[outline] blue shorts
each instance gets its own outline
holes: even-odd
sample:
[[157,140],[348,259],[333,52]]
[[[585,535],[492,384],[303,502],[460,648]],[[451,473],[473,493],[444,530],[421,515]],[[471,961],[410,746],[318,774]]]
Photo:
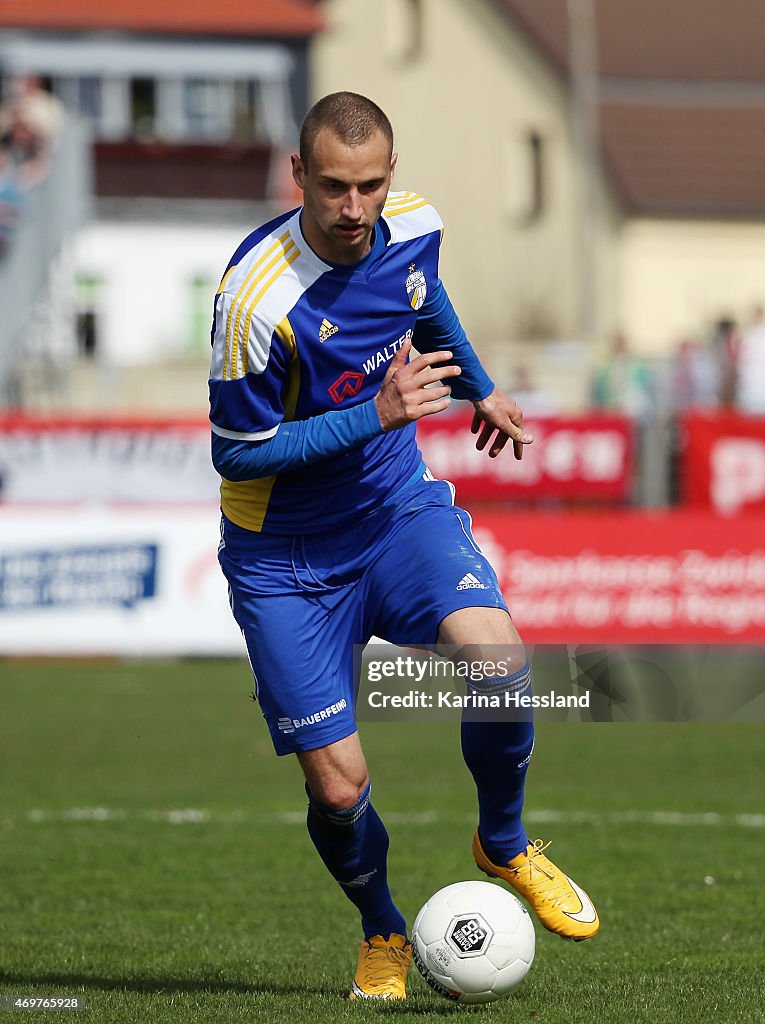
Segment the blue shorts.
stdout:
[[233,614],[243,633],[255,679],[255,690],[277,754],[320,748],[356,732],[354,645],[365,645],[373,635],[401,646],[434,645],[441,621],[454,610],[475,606],[507,609],[494,570],[473,540],[469,513],[453,505],[451,485],[426,477],[402,491],[358,524],[339,532],[289,537],[264,535],[242,529],[223,518],[219,561],[228,581]]

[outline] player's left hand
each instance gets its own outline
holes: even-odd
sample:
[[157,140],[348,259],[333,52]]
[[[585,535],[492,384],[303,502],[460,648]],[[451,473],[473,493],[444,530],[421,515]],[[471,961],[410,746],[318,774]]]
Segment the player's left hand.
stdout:
[[484,399],[473,403],[475,411],[471,428],[473,434],[478,434],[475,447],[482,452],[491,441],[488,454],[490,458],[496,458],[504,448],[508,441],[512,439],[514,455],[518,461],[522,458],[524,445],[532,443],[534,437],[523,430],[523,412],[515,401],[496,387],[493,392]]

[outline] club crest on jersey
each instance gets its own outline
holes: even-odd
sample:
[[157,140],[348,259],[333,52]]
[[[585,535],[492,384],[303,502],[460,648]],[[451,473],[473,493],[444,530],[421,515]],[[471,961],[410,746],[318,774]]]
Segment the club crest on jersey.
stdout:
[[406,288],[411,308],[418,311],[424,303],[427,293],[427,282],[423,271],[415,269],[415,264],[409,265],[409,275],[406,280]]

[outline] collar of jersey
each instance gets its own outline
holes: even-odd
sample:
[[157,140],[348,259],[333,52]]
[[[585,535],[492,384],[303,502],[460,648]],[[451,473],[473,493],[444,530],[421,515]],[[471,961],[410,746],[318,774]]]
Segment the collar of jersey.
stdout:
[[389,229],[381,217],[375,226],[372,246],[370,252],[356,263],[350,264],[333,263],[318,256],[311,247],[303,235],[300,223],[302,206],[289,221],[289,228],[299,247],[316,265],[340,274],[346,274],[352,276],[359,274],[365,275],[386,249],[389,241]]

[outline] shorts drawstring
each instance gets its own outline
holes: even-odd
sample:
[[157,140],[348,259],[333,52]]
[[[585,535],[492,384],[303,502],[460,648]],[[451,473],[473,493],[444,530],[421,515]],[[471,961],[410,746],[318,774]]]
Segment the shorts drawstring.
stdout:
[[[316,576],[310,566],[305,549],[305,539],[301,534],[292,538],[290,557],[293,576],[296,586],[304,592],[320,594],[329,592],[337,588],[329,586]],[[307,579],[301,578],[300,571],[296,562],[296,553],[299,545],[300,564],[304,569],[304,573]]]

